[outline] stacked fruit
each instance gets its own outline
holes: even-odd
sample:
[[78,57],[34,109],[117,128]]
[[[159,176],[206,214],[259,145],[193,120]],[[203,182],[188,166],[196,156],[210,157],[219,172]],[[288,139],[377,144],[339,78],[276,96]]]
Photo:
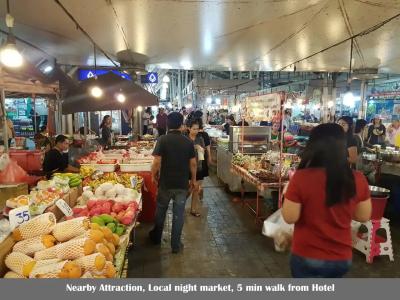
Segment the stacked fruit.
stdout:
[[123,235],[126,231],[126,225],[122,224],[112,216],[107,214],[103,214],[101,215],[92,217],[91,220],[92,224],[94,223],[100,226],[100,228],[106,227],[110,229],[111,231],[119,236]]
[[21,225],[13,231],[12,236],[16,242],[11,253],[6,257],[5,264],[10,270],[4,277],[9,278],[78,278],[82,277],[109,278],[115,277],[116,271],[113,263],[114,255],[120,241],[119,235],[113,233],[109,227],[91,223],[88,218],[83,217],[57,223],[54,214],[46,213],[31,220]]
[[55,177],[61,178],[67,181],[68,179],[68,183],[70,187],[77,187],[82,184],[82,178],[80,174],[74,173],[55,173],[54,176]]

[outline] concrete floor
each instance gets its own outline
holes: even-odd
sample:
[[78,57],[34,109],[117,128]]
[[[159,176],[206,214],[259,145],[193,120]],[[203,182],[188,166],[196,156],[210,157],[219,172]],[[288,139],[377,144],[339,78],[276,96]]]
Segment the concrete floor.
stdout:
[[[136,232],[136,243],[128,255],[128,277],[145,277],[149,278],[170,277],[199,277],[290,277],[289,260],[289,253],[275,253],[272,239],[262,236],[260,225],[256,225],[253,217],[247,208],[231,201],[233,195],[227,194],[216,178],[212,177],[205,181],[202,215],[199,219],[189,214],[189,200],[186,212],[183,236],[184,250],[179,254],[172,254],[170,246],[170,232],[172,216],[169,210],[162,245],[156,246],[150,244],[147,238],[148,231],[152,228],[151,224],[140,224]],[[379,257],[375,259],[373,264],[366,264],[365,256],[354,250],[353,266],[347,277],[400,277],[400,224],[391,224],[395,262],[390,262],[388,257]]]

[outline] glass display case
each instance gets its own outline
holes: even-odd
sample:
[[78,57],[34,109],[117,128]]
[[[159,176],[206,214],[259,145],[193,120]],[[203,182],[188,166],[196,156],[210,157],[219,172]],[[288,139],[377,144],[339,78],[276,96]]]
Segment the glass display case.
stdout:
[[235,154],[235,153],[258,154],[264,153],[269,150],[270,146],[271,132],[271,126],[230,126],[229,147],[229,151]]

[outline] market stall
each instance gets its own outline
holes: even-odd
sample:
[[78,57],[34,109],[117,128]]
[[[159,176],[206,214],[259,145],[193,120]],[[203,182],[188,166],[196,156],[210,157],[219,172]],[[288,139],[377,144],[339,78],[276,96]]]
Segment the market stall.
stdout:
[[126,254],[135,236],[134,232],[142,205],[142,198],[143,178],[133,173],[116,174],[102,172],[87,166],[82,166],[81,174],[63,173],[55,174],[51,180],[41,180],[29,193],[26,187],[15,192],[1,207],[2,212],[0,216],[0,275],[9,278],[110,278],[123,276],[123,271],[126,264]]

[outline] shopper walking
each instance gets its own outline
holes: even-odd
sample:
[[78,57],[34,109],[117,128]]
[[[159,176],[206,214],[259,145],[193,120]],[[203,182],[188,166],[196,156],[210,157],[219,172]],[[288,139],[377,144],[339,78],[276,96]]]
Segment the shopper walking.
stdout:
[[348,156],[348,162],[354,167],[357,161],[358,156],[357,147],[357,143],[353,133],[353,120],[351,117],[347,116],[342,116],[338,121],[337,123],[342,127],[345,133],[346,139],[347,154]]
[[211,140],[208,134],[204,129],[203,123],[201,117],[199,120],[199,127],[200,129],[198,134],[203,138],[205,146],[205,154],[204,159],[202,162],[202,167],[201,174],[197,179],[197,181],[199,185],[199,194],[200,200],[202,200],[204,195],[203,182],[204,178],[209,177],[209,168],[212,164],[211,147]]
[[[187,196],[190,190],[196,189],[196,179],[197,167],[195,151],[193,143],[186,137],[182,135],[181,131],[183,123],[183,115],[178,112],[173,112],[168,115],[168,126],[169,130],[168,134],[160,137],[157,142],[153,154],[154,158],[152,168],[152,177],[153,181],[158,183],[158,189],[156,215],[154,229],[148,234],[154,244],[160,244],[162,236],[166,214],[170,200],[173,199],[173,215],[171,237],[171,245],[173,253],[177,253],[182,249],[181,236],[184,223],[184,213]],[[191,178],[189,183],[189,173]]]
[[159,112],[156,117],[156,125],[159,137],[166,134],[167,126],[167,115],[164,108],[160,107],[159,110]]
[[196,188],[192,190],[191,199],[191,215],[198,217],[200,217],[199,209],[200,203],[199,205],[200,195],[200,183],[204,178],[202,171],[203,163],[205,156],[206,146],[203,137],[199,133],[200,127],[200,123],[201,123],[200,119],[191,119],[187,125],[189,139],[193,142],[195,149],[197,165],[196,180]]
[[382,119],[378,116],[372,120],[372,125],[369,126],[368,131],[367,141],[370,145],[374,145],[376,144],[380,145],[384,145],[385,141],[386,129],[384,125],[382,123]]
[[294,229],[290,264],[293,277],[304,277],[341,277],[347,273],[351,265],[352,259],[352,247],[351,224],[352,219],[362,222],[369,220],[371,215],[371,203],[368,182],[362,173],[352,170],[347,162],[346,137],[343,131],[339,125],[330,123],[317,126],[312,130],[309,141],[302,155],[302,159],[298,169],[290,181],[286,192],[282,210],[282,216],[287,223],[294,224]]
[[149,128],[150,119],[152,114],[150,106],[149,108],[148,106],[144,113],[142,118],[143,122],[143,130],[142,135],[144,135],[148,134]]
[[112,124],[112,119],[110,115],[105,115],[100,125],[101,132],[101,136],[100,143],[103,147],[107,149],[111,146],[112,142],[112,132],[111,128]]
[[387,131],[388,135],[388,140],[389,144],[393,146],[400,147],[400,120],[397,118],[393,118],[391,125],[390,124]]

